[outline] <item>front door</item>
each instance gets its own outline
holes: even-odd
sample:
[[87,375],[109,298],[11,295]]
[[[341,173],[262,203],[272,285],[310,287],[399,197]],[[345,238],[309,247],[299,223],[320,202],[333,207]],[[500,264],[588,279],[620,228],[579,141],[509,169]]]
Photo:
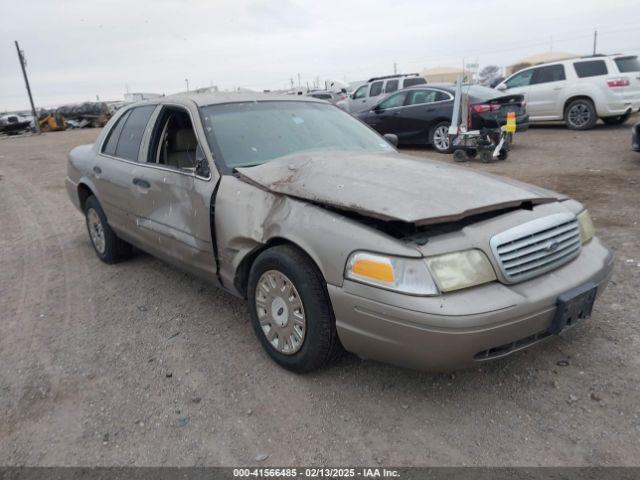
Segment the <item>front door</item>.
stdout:
[[[528,97],[530,85],[534,71],[531,69],[521,71],[510,77],[505,81],[496,87],[496,89],[509,94],[519,94],[524,95],[526,101],[530,102]],[[527,111],[531,117],[536,116],[535,107],[532,110],[527,104]]]
[[136,199],[136,222],[141,234],[154,254],[208,279],[214,279],[217,269],[210,221],[212,196],[219,177],[206,158],[194,126],[193,117],[186,107],[165,105],[157,114],[155,123],[148,136],[146,149],[142,153],[146,160],[141,169],[133,180]]

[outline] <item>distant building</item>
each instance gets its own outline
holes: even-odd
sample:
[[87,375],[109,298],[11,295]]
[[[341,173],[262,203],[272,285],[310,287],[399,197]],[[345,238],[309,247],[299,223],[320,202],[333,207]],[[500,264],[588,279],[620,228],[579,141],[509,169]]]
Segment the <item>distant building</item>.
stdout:
[[551,62],[565,60],[578,57],[580,55],[564,52],[556,52],[550,51],[532,55],[522,59],[506,67],[506,74],[509,75],[525,68],[535,65]]
[[426,79],[428,83],[451,83],[456,81],[459,75],[463,75],[463,71],[461,68],[449,67],[438,67],[434,68],[426,68],[422,70],[421,75],[423,77]]

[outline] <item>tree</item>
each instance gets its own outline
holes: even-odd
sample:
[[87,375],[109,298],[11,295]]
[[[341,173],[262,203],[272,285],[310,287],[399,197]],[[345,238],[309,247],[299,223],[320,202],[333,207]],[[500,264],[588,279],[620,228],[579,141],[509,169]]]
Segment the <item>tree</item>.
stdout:
[[499,66],[493,65],[488,65],[483,67],[479,74],[479,83],[486,86],[490,85],[494,80],[498,79],[501,75],[501,70]]

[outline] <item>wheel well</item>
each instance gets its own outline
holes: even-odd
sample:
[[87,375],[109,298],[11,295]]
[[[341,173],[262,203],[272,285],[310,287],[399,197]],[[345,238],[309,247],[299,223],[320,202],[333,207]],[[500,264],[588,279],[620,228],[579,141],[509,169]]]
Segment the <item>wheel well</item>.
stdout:
[[576,100],[580,100],[580,99],[589,101],[595,106],[594,102],[593,101],[589,96],[585,95],[577,95],[579,96],[575,96],[571,97],[565,101],[563,108],[563,116],[566,112],[567,108],[570,103]]
[[81,209],[84,211],[86,201],[88,197],[93,195],[93,193],[90,188],[86,185],[82,183],[78,185],[78,195]]
[[295,247],[309,257],[314,264],[318,267],[315,261],[309,256],[305,250],[295,243],[289,240],[280,237],[276,237],[271,239],[266,243],[258,246],[243,258],[236,271],[234,281],[234,285],[237,291],[245,298],[247,292],[249,273],[252,265],[256,258],[264,251],[278,245],[290,245]]

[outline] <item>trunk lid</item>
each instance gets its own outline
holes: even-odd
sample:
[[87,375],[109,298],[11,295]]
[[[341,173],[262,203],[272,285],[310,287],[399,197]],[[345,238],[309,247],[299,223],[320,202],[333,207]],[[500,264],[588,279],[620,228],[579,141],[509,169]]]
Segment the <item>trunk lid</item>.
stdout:
[[399,221],[422,225],[453,221],[472,215],[520,205],[523,201],[535,204],[551,202],[566,198],[556,193],[520,182],[435,161],[396,154],[383,154],[332,152],[297,154],[279,158],[258,166],[237,169],[240,178],[273,192],[387,221]]

